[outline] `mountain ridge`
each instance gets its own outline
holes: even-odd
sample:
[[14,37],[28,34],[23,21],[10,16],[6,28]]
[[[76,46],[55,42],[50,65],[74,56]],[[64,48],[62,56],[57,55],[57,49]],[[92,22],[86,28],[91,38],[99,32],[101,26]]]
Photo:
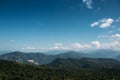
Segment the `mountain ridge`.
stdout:
[[[112,53],[114,55],[117,55],[115,54],[119,55],[119,52],[112,51],[111,53],[109,50],[100,50],[95,52],[94,52],[90,54],[88,54],[81,52],[73,51],[69,51],[59,54],[53,55],[55,54],[47,54],[39,52],[34,52],[36,53],[32,52],[28,53],[30,52],[21,52],[19,51],[11,52],[4,54],[0,55],[0,59],[6,60],[17,61],[15,62],[26,63],[32,63],[39,64],[39,65],[51,63],[53,61],[57,58],[62,58],[66,59],[71,58],[75,59],[88,58],[112,58],[110,57]],[[113,56],[112,59],[119,60],[115,58],[117,57],[114,58]],[[110,52],[110,54],[108,53]]]
[[70,58],[66,59],[60,58],[55,59],[52,63],[48,64],[48,66],[59,67],[67,68],[80,69],[94,69],[109,68],[114,68],[119,69],[120,67],[120,62],[116,60],[112,59],[98,58],[88,58],[74,59]]

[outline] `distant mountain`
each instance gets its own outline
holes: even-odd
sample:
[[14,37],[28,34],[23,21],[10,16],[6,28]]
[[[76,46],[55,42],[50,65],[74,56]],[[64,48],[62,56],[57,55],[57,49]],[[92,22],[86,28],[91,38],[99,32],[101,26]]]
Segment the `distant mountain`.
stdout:
[[41,64],[39,65],[43,64],[47,64],[53,61],[54,59],[59,58],[65,58],[63,59],[72,58],[79,59],[85,57],[87,57],[87,54],[82,53],[73,51],[71,51],[59,54],[54,55],[50,54],[38,53],[28,53],[16,51],[17,52],[12,52],[1,55],[0,54],[0,59],[5,60],[16,61],[17,62],[24,63],[28,63]]
[[84,53],[73,51],[70,51],[56,55],[56,58],[64,58],[65,59],[70,58],[79,59],[85,57],[89,57],[89,55]]
[[55,55],[60,54],[68,51],[66,50],[53,50],[49,51],[46,51],[42,53],[49,54]]
[[15,52],[8,53],[1,55],[0,54],[0,59],[4,60],[17,61],[15,62],[26,63],[30,63],[41,64],[45,64],[49,63],[54,60],[54,56],[50,55],[46,55],[42,53],[26,53],[17,51]]
[[119,56],[115,57],[116,60],[120,61],[120,55],[117,55]]
[[120,51],[108,50],[105,49],[101,49],[90,53],[90,57],[95,58],[114,58],[119,55],[120,55]]
[[57,53],[56,58],[66,58],[64,59],[69,58],[73,58],[78,59],[86,57],[91,58],[114,58],[119,55],[120,55],[120,51],[109,50],[105,49],[99,49],[101,50],[97,50],[92,52],[86,53],[74,51],[67,51],[63,53],[58,54]]
[[56,59],[51,63],[47,65],[49,66],[56,67],[68,68],[77,69],[96,69],[109,68],[107,69],[112,68],[119,69],[120,67],[120,62],[113,59],[109,59],[97,58],[88,58],[74,59],[71,58],[67,59],[58,58]]
[[0,55],[11,52],[12,51],[0,51]]

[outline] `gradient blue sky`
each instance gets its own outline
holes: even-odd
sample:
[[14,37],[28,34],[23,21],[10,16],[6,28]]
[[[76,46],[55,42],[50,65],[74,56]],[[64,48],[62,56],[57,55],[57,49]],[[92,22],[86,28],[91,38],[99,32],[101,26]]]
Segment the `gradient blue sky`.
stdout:
[[[90,49],[97,48],[95,49],[104,48],[112,48],[114,47],[116,49],[120,48],[120,0],[0,0],[0,50],[11,50],[32,51],[37,51],[59,49],[79,50],[84,49]],[[103,24],[103,27],[100,26]],[[94,23],[97,22],[97,24]]]

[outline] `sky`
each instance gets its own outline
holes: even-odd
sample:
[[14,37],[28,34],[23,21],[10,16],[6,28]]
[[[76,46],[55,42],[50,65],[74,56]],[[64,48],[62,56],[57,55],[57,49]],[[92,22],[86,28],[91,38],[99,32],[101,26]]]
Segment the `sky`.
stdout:
[[5,51],[3,50],[18,51],[37,51],[56,50],[83,50],[104,49],[110,49],[119,50],[120,48],[120,0],[0,0],[0,50]]

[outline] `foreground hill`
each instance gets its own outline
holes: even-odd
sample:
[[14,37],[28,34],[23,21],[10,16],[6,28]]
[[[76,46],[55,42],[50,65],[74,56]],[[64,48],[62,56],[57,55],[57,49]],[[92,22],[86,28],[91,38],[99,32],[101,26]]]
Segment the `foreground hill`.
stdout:
[[56,67],[47,67],[46,65],[40,66],[31,65],[23,64],[15,62],[10,61],[0,60],[0,80],[120,80],[120,69],[103,68],[101,69],[91,69],[93,70],[89,69],[85,70],[86,69],[72,69]]
[[108,68],[106,69],[110,68],[113,69],[111,68],[115,69],[119,69],[120,67],[120,62],[116,61],[117,60],[110,59],[96,58],[88,58],[74,59],[71,58],[67,59],[57,58],[59,59],[55,59],[52,63],[48,64],[49,66],[58,67],[66,68],[81,69],[95,69]]

